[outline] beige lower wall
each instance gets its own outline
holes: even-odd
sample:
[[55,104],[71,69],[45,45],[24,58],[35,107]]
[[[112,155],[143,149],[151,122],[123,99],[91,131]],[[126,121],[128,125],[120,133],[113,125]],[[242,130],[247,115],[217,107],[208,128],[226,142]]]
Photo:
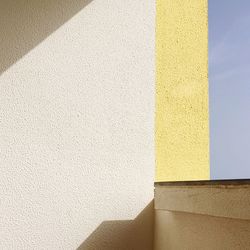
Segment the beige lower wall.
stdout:
[[250,220],[245,220],[225,218],[179,212],[172,212],[164,210],[155,210],[155,250],[229,250],[241,250],[249,249],[250,243]]

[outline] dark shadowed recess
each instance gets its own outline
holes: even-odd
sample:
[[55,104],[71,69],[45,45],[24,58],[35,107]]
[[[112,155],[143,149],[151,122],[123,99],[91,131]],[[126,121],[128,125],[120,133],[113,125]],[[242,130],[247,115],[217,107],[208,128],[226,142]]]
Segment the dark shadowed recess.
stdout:
[[79,246],[77,250],[127,250],[153,250],[153,226],[154,222],[153,201],[133,220],[109,221],[102,222],[94,232]]
[[75,1],[69,0],[1,0],[0,4],[0,74],[1,74],[17,61],[31,50],[68,20],[90,3],[93,0],[79,0]]

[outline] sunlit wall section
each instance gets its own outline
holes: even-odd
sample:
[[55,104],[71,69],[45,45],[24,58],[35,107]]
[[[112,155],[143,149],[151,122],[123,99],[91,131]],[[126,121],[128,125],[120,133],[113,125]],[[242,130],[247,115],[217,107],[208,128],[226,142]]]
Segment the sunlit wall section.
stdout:
[[156,37],[156,148],[156,181],[165,181],[198,180],[209,179],[209,145],[208,114],[208,55],[207,57],[208,41],[207,0],[157,0]]

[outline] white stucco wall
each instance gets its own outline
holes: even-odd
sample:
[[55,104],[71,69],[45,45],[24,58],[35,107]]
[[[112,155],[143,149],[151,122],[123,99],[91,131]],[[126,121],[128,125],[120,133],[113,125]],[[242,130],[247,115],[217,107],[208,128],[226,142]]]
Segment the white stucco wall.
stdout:
[[[94,0],[86,6],[70,12],[71,1],[63,1],[55,7],[51,8],[50,1],[12,1],[7,1],[1,1],[1,37],[1,60],[5,66],[1,68],[0,86],[0,249],[74,249],[83,243],[103,221],[133,220],[153,198],[154,154],[154,29],[155,10],[154,1],[135,0]],[[104,249],[95,247],[95,241],[83,249]],[[115,221],[110,232],[109,242],[116,228]],[[104,230],[110,230],[107,224]]]

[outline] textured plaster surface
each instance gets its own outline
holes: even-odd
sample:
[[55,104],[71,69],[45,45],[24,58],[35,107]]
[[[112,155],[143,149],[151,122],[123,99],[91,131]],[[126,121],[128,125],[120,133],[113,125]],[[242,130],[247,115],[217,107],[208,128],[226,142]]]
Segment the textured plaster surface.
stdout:
[[[84,242],[101,223],[109,221],[133,220],[153,198],[154,158],[154,98],[155,92],[154,61],[155,1],[134,0],[94,0],[56,29],[53,33],[49,34],[28,52],[11,65],[0,75],[0,214],[0,249],[75,249]],[[30,9],[29,1],[23,1],[24,14],[23,9],[8,5],[6,0],[4,10],[11,14],[11,19],[6,15],[6,25],[1,27],[1,33],[11,28],[11,39],[28,43],[36,39],[42,29],[46,30],[55,19],[59,19],[70,9],[62,5],[58,5],[59,10],[48,22],[46,14],[46,25],[35,23],[42,20],[42,14],[50,12],[49,0],[36,9],[33,1]],[[32,24],[40,28],[28,34],[25,27]],[[111,236],[107,240],[112,241],[113,222],[111,228],[105,226],[106,233]],[[151,240],[149,234],[141,239]],[[97,249],[106,249],[104,243]],[[29,20],[29,15],[38,17]],[[24,18],[18,23],[20,15]],[[13,29],[19,32],[14,34]],[[16,45],[18,51],[18,41]]]
[[156,130],[156,181],[196,180],[209,179],[209,147],[208,118],[208,76],[207,49],[208,45],[207,8],[207,0],[157,0],[156,49]]

